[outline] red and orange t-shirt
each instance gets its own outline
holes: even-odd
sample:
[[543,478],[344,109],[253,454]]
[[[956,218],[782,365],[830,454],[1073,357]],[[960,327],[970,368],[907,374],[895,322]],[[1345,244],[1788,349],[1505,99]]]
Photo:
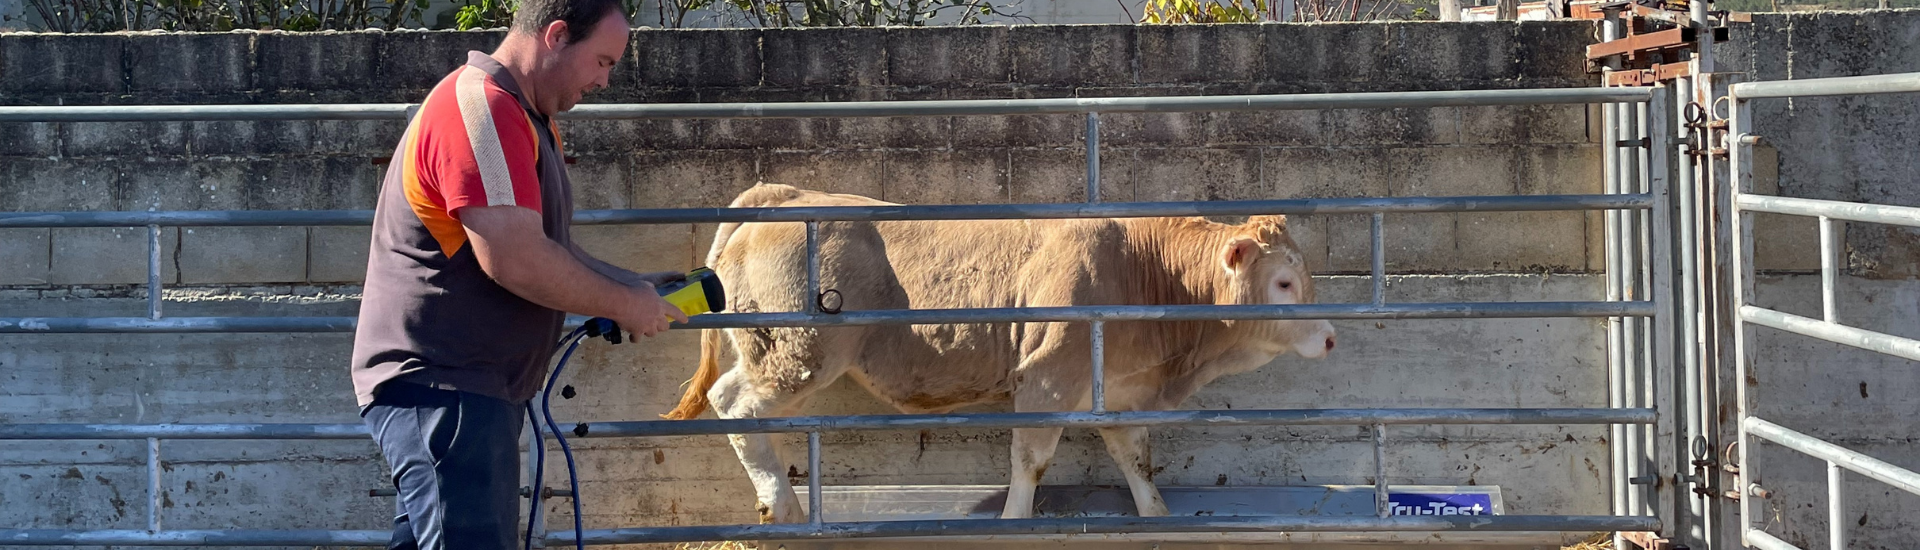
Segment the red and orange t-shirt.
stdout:
[[546,236],[563,244],[570,242],[571,192],[553,122],[527,105],[510,72],[486,54],[471,51],[468,62],[438,83],[416,111],[386,173],[376,209],[368,269],[353,351],[352,376],[359,404],[367,406],[379,384],[399,381],[480,394],[515,402],[529,400],[537,390],[560,333],[564,313],[529,302],[498,285],[481,269],[458,218],[463,207],[514,205],[541,213]]

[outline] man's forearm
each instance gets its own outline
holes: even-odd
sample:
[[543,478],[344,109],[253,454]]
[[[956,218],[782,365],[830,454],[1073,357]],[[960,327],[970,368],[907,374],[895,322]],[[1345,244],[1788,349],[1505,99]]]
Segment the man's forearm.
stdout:
[[576,259],[593,271],[609,279],[631,287],[647,281],[642,275],[611,264],[594,257],[584,251],[575,244],[569,243],[569,250]]

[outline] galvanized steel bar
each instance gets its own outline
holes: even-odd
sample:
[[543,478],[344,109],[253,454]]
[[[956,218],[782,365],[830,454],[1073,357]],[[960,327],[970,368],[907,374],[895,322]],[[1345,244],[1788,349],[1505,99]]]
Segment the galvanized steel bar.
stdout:
[[1834,222],[1830,217],[1820,216],[1819,221],[1822,318],[1826,323],[1839,323],[1836,311],[1836,276],[1838,269],[1835,264],[1840,247],[1835,237]]
[[[1658,518],[1599,516],[1396,516],[1390,518],[1299,516],[1207,517],[1121,517],[905,521],[826,523],[820,531],[807,524],[740,525],[609,529],[585,531],[584,545],[664,543],[733,540],[807,540],[900,537],[1019,535],[1109,534],[1150,532],[1175,533],[1290,532],[1425,532],[1652,531],[1660,529]],[[386,543],[392,531],[258,530],[199,530],[189,531],[0,529],[0,544],[31,546],[90,546],[113,545],[165,546],[380,546]],[[557,531],[546,534],[547,545],[573,544],[572,531]]]
[[1756,417],[1747,417],[1743,422],[1749,433],[1788,448],[1826,461],[1913,494],[1920,495],[1920,474],[1869,456],[1781,426]]
[[[639,104],[585,104],[559,116],[568,119],[774,118],[1070,114],[1097,112],[1163,112],[1301,110],[1643,102],[1648,100],[1644,90],[1631,88],[1567,88],[1543,89],[1203,96],[899,101]],[[0,107],[0,122],[96,122],[256,120],[405,120],[412,104],[167,105]]]
[[1202,96],[900,101],[653,104],[583,104],[560,117],[574,119],[743,118],[869,117],[997,115],[1079,114],[1093,112],[1176,112],[1406,108],[1425,107],[1566,104],[1645,102],[1648,96],[1645,90],[1628,88],[1571,88],[1559,89],[1489,90]]
[[371,440],[368,430],[363,424],[259,423],[222,423],[218,424],[0,424],[0,440],[133,440],[148,439],[291,440]]
[[1832,219],[1916,227],[1920,227],[1920,207],[1894,206],[1741,193],[1735,199],[1744,210],[1813,217],[1827,217]]
[[[1606,320],[1606,352],[1609,407],[1620,408],[1631,407],[1626,391],[1627,368],[1624,353],[1624,318],[1611,317]],[[1611,512],[1617,515],[1631,514],[1628,501],[1630,469],[1627,446],[1632,433],[1627,426],[1613,425],[1609,429]],[[1600,214],[1604,223],[1603,244],[1605,267],[1604,280],[1606,301],[1613,302],[1625,300],[1620,229],[1622,225],[1619,211],[1605,211]],[[1619,183],[1617,162],[1618,146],[1617,110],[1610,106],[1600,106],[1602,118],[1603,192],[1610,195],[1625,194]],[[1617,12],[1608,10],[1603,21],[1603,41],[1617,38],[1618,21]],[[1616,546],[1624,546],[1623,542],[1617,541]]]
[[[1639,230],[1639,251],[1651,259],[1645,266],[1643,284],[1649,299],[1656,304],[1655,315],[1645,325],[1647,339],[1642,344],[1648,371],[1644,384],[1649,400],[1641,404],[1667,413],[1651,428],[1646,450],[1649,471],[1639,473],[1670,481],[1688,469],[1686,454],[1687,414],[1684,410],[1687,375],[1682,340],[1688,333],[1682,328],[1687,322],[1681,315],[1683,310],[1675,294],[1678,265],[1675,248],[1681,236],[1675,227],[1680,218],[1679,205],[1673,195],[1690,192],[1673,189],[1667,174],[1651,171],[1649,158],[1643,150],[1632,155],[1640,171],[1637,179],[1644,190],[1655,197],[1655,207],[1644,214],[1644,221]],[[1676,483],[1656,483],[1648,485],[1652,514],[1666,519],[1673,534],[1685,533],[1691,526],[1686,503],[1690,491]],[[1635,111],[1636,136],[1646,138],[1653,122],[1639,106],[1627,106],[1629,111]],[[1667,90],[1657,89],[1656,98]]]
[[1390,502],[1386,477],[1385,454],[1385,424],[1375,422],[1372,426],[1375,474],[1375,501],[1377,518],[1390,518]]
[[[1410,319],[1607,317],[1612,316],[1646,317],[1653,314],[1652,302],[1492,302],[1488,303],[1429,303],[1373,305],[1349,304],[1109,306],[848,311],[837,314],[779,313],[711,314],[692,317],[688,323],[671,325],[675,329],[855,326],[912,324],[918,325],[1028,322],[1265,320],[1288,319]],[[352,317],[175,317],[157,320],[131,317],[0,317],[0,333],[58,334],[67,333],[223,333],[352,332],[356,320]],[[585,318],[569,317],[569,322],[579,323]]]
[[147,462],[148,492],[147,528],[151,531],[159,531],[161,527],[161,514],[163,495],[161,478],[160,445],[159,438],[146,438],[147,450],[146,458]]
[[1896,356],[1920,362],[1920,341],[1818,320],[1748,305],[1740,309],[1741,316],[1747,322],[1815,338]]
[[816,431],[807,432],[809,469],[808,473],[809,501],[808,515],[811,527],[817,531],[821,529],[823,522],[823,495],[821,481],[821,453],[820,432]]
[[[1656,421],[1653,409],[1550,408],[1546,409],[1318,409],[1170,411],[1119,411],[1097,414],[1083,412],[825,416],[763,418],[756,419],[614,422],[581,424],[587,438],[650,437],[654,436],[844,431],[913,430],[933,428],[1006,428],[1213,425],[1478,425],[1559,425],[1648,424]],[[227,440],[281,439],[288,440],[368,440],[367,427],[355,424],[0,424],[0,440],[85,440],[168,439]]]
[[323,120],[405,120],[413,104],[393,103],[389,104],[290,104],[268,105],[247,104],[231,105],[131,105],[109,106],[16,106],[0,107],[0,122],[103,122]]
[[1100,195],[1100,146],[1099,142],[1100,132],[1100,120],[1097,112],[1087,112],[1086,117],[1086,126],[1084,135],[1087,167],[1086,202],[1090,204],[1101,202]]
[[1747,531],[1745,545],[1760,550],[1806,550],[1759,530]]
[[1750,481],[1758,478],[1757,469],[1750,459],[1751,437],[1745,421],[1751,414],[1747,380],[1751,369],[1750,345],[1754,336],[1754,329],[1743,320],[1740,310],[1753,301],[1755,285],[1752,261],[1754,249],[1752,218],[1738,198],[1752,191],[1752,142],[1746,139],[1751,122],[1751,104],[1736,97],[1730,97],[1731,107],[1728,130],[1729,140],[1729,161],[1732,165],[1729,193],[1735,198],[1729,206],[1730,237],[1734,245],[1729,254],[1732,289],[1730,301],[1733,347],[1737,464],[1740,476],[1735,488],[1738,496],[1738,530],[1741,544],[1754,547],[1764,533],[1754,530],[1755,520],[1753,498],[1745,488]]
[[[1649,407],[1651,402],[1648,385],[1652,375],[1647,363],[1646,347],[1650,343],[1641,319],[1625,318],[1621,320],[1623,333],[1621,352],[1625,362],[1625,391],[1630,407]],[[1646,300],[1645,281],[1645,249],[1641,247],[1641,218],[1634,212],[1615,211],[1618,221],[1617,232],[1622,274],[1621,289],[1623,300]],[[1619,189],[1624,193],[1642,193],[1636,156],[1631,150],[1620,147],[1619,142],[1638,140],[1637,117],[1624,105],[1615,104],[1602,107],[1613,111],[1618,141],[1607,144],[1615,153],[1616,176]],[[1644,427],[1627,426],[1627,475],[1631,478],[1643,476],[1651,460],[1647,455],[1652,433]],[[1642,515],[1652,512],[1647,504],[1649,488],[1645,485],[1636,485],[1626,494],[1629,514]],[[1655,209],[1665,210],[1661,197],[1655,197]]]
[[1840,466],[1832,461],[1827,461],[1828,497],[1829,543],[1830,550],[1846,550],[1847,530],[1845,517],[1844,492],[1844,472]]
[[1730,90],[1732,97],[1739,100],[1774,98],[1920,92],[1920,72],[1883,75],[1740,83],[1733,85]]
[[148,318],[156,320],[161,318],[161,309],[163,294],[162,290],[161,243],[161,231],[159,225],[150,225],[146,226],[148,241],[147,284]]
[[[1660,520],[1650,517],[1577,516],[1481,516],[1397,516],[1388,518],[1323,516],[1161,517],[1114,517],[940,520],[828,523],[817,535],[809,525],[793,524],[641,528],[588,531],[587,544],[627,544],[733,540],[809,540],[884,537],[1084,534],[1154,532],[1161,533],[1379,531],[1573,531],[1656,530]],[[550,542],[572,542],[570,531],[551,534]]]
[[[545,441],[547,437],[535,416],[528,413],[527,419],[531,425],[524,438],[527,446],[523,461],[528,481],[529,498],[539,502],[529,507],[530,513],[527,519],[528,531],[546,533],[546,508],[544,494],[544,480],[539,477],[544,475],[544,463],[537,468],[536,463],[540,459],[536,455],[544,452]],[[533,548],[545,548],[545,537],[535,537],[529,545]],[[533,489],[541,486],[539,492]]]
[[1558,425],[1623,423],[1648,425],[1654,421],[1653,409],[1323,409],[1313,410],[1110,411],[1102,414],[1087,412],[1032,413],[987,413],[956,415],[895,415],[833,416],[590,423],[581,425],[588,437],[639,437],[720,434],[793,433],[812,431],[844,431],[915,430],[933,428],[1034,428],[1145,427],[1187,425],[1228,426],[1320,425],[1423,424],[1525,424]]
[[820,280],[818,229],[819,222],[807,221],[805,225],[805,248],[806,292],[803,309],[805,314],[814,315],[821,313],[821,304],[824,299],[821,291]]
[[0,529],[0,545],[29,546],[177,546],[200,547],[275,546],[316,546],[383,547],[390,542],[393,530],[177,530],[169,531],[119,530],[5,529]]
[[1103,321],[1094,321],[1089,324],[1091,352],[1090,356],[1091,396],[1091,412],[1098,414],[1106,413],[1105,388],[1105,334]]
[[172,317],[157,320],[143,317],[75,317],[69,318],[15,317],[0,319],[0,334],[58,334],[91,333],[123,334],[132,333],[299,333],[352,332],[356,321],[355,317]]
[[1376,306],[1384,305],[1385,301],[1384,248],[1384,238],[1383,234],[1384,214],[1377,212],[1371,215],[1370,229],[1371,281],[1372,288],[1371,303]]
[[[1261,215],[1266,214],[1336,214],[1549,211],[1630,209],[1649,209],[1653,200],[1645,194],[1619,195],[1535,195],[1440,197],[1409,197],[1112,203],[1090,204],[1067,203],[901,206],[647,209],[592,210],[575,212],[574,225],[585,225],[752,222],[861,221],[1110,218]],[[0,213],[0,228],[131,227],[147,225],[174,226],[370,226],[373,212],[366,210],[318,210],[312,211],[50,212]]]

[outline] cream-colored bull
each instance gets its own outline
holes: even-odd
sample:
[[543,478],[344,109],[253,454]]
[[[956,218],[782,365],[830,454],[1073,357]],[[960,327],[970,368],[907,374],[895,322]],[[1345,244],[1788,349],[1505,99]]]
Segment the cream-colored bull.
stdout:
[[[818,224],[820,288],[838,290],[846,310],[1189,304],[1311,304],[1314,294],[1309,271],[1280,216],[1258,216],[1237,227],[1194,218],[921,222],[829,222]],[[738,360],[731,370],[719,373],[720,333],[704,335],[701,365],[679,407],[666,418],[693,419],[711,405],[723,419],[796,415],[810,394],[846,374],[880,398],[909,413],[944,413],[966,405],[1011,400],[1020,413],[1090,409],[1090,334],[1085,322],[725,330]],[[1317,359],[1334,348],[1334,330],[1326,321],[1204,321],[1200,322],[1112,322],[1106,326],[1106,404],[1113,411],[1172,409],[1216,377],[1253,370],[1290,351]],[[804,225],[797,222],[721,225],[707,259],[728,287],[730,312],[800,311],[807,304]],[[731,435],[730,439],[756,490],[763,522],[802,522],[804,515],[769,435]],[[1011,481],[1003,518],[1031,517],[1035,489],[1055,451],[1061,428],[1013,429]],[[1153,483],[1146,428],[1107,428],[1099,432],[1126,478],[1141,516],[1166,515],[1166,507]],[[783,185],[760,185],[739,195],[733,207],[890,205],[867,197],[806,191]]]

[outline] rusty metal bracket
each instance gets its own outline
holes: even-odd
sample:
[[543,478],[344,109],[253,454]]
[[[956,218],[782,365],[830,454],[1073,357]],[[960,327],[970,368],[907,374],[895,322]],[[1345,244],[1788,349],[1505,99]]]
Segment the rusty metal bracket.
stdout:
[[1621,537],[1627,541],[1646,550],[1677,550],[1669,539],[1661,538],[1658,534],[1647,532],[1620,532]]

